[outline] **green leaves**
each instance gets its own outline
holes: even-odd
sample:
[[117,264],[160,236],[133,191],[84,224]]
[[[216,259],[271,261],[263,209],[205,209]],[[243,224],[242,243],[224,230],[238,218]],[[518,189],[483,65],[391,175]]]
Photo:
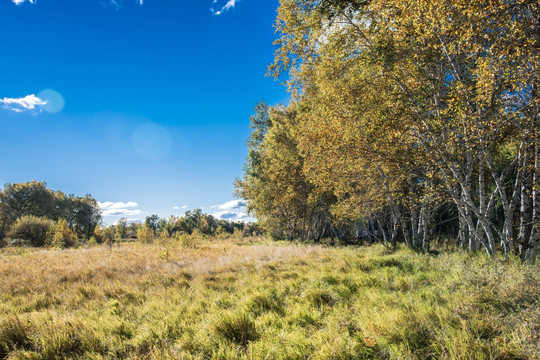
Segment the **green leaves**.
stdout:
[[47,188],[46,183],[34,181],[24,183],[6,184],[0,193],[0,239],[3,239],[9,227],[18,219],[24,216],[44,217],[55,221],[59,219],[65,219],[69,227],[80,237],[90,238],[95,228],[101,219],[100,210],[96,200],[90,195],[86,195],[82,197],[77,197],[73,195],[67,195],[60,191],[53,191]]

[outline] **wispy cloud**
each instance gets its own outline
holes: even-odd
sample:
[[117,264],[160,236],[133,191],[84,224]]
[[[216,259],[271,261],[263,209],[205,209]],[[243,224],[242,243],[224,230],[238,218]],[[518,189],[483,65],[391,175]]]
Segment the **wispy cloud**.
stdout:
[[120,7],[120,3],[116,0],[109,0],[109,4],[113,6],[114,8],[119,9]]
[[140,214],[143,212],[139,209],[135,209],[138,207],[138,204],[134,202],[126,202],[128,203],[120,202],[98,202],[98,204],[101,209],[104,216],[131,216]]
[[33,3],[34,5],[36,0],[12,0],[13,3],[17,5],[20,5],[26,2]]
[[216,218],[225,220],[234,221],[249,221],[250,219],[247,213],[247,205],[244,201],[238,200],[232,200],[225,203],[217,205],[211,206],[211,208],[216,210],[211,214]]
[[2,99],[0,99],[0,103],[4,105],[4,107],[10,110],[18,112],[26,111],[31,110],[39,110],[48,103],[47,101],[42,99],[33,94],[20,98],[9,98],[5,97]]
[[[118,10],[118,9],[122,8],[123,4],[125,0],[100,0],[99,3],[104,6],[107,7],[112,7]],[[135,0],[136,3],[141,6],[145,3],[144,2],[143,0]],[[22,1],[20,0],[19,0],[17,1]],[[32,0],[34,1],[36,0]]]
[[[235,7],[236,3],[240,0],[229,0],[218,10],[217,10],[212,7],[211,10],[214,15],[220,15],[229,10]],[[218,0],[213,0],[212,4],[217,4],[218,2]]]
[[[102,1],[100,2],[104,5],[111,5],[117,9],[121,8],[121,2],[124,0],[107,0],[106,2]],[[16,5],[20,5],[27,2],[33,4],[35,4],[37,0],[12,0],[12,2]],[[144,2],[144,0],[136,0],[137,3],[142,6]],[[234,5],[235,4],[231,5],[234,6]]]

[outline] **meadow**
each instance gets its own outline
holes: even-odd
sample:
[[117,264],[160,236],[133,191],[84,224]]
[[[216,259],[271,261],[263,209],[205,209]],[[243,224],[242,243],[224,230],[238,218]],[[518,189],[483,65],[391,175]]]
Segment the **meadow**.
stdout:
[[207,240],[187,247],[175,242],[148,244],[133,243],[62,250],[19,248],[0,249],[0,359],[398,359],[540,359],[540,266],[519,263],[516,259],[494,261],[479,253],[444,252],[436,256],[419,254],[403,248],[393,252],[380,245],[338,247],[272,242],[260,237],[241,240]]

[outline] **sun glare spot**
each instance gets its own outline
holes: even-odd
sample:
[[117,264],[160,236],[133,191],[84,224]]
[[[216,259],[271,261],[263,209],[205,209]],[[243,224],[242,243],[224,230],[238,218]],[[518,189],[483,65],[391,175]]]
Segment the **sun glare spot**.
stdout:
[[136,129],[133,135],[132,141],[135,152],[144,158],[151,160],[158,160],[163,158],[170,152],[172,144],[172,139],[169,131],[162,126],[154,123],[146,123]]
[[122,116],[118,114],[112,114],[107,120],[105,127],[106,136],[107,140],[111,143],[117,143],[123,136],[125,132],[125,122]]
[[46,102],[46,104],[42,106],[43,110],[50,113],[58,113],[64,109],[65,103],[63,96],[58,92],[54,90],[50,89],[46,89],[41,91],[38,95],[38,97]]

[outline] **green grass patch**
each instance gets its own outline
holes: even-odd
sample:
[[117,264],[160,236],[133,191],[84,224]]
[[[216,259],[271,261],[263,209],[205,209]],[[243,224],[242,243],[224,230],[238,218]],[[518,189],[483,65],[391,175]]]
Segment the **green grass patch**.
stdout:
[[491,261],[481,254],[443,253],[435,257],[413,253],[405,249],[390,252],[381,246],[336,248],[282,243],[242,243],[205,241],[195,249],[167,244],[167,258],[162,257],[163,246],[128,244],[111,249],[98,247],[88,249],[35,251],[19,253],[7,248],[0,252],[0,359],[270,359],[539,359],[540,321],[540,269],[538,265],[525,265],[515,259]]

